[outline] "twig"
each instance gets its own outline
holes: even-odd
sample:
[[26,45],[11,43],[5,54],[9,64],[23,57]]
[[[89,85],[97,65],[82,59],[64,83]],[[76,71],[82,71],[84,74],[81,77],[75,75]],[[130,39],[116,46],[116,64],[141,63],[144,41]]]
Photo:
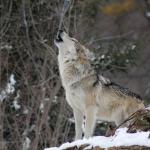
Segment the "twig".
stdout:
[[[60,23],[59,21],[58,31],[62,28],[62,26],[65,15],[69,8],[71,3],[71,0],[64,0],[63,9],[62,7],[62,12],[60,14]],[[59,32],[57,32],[57,38],[59,33]]]
[[131,115],[119,125],[115,128],[117,129],[123,125],[125,123],[134,118],[135,114],[136,114],[141,111],[141,109],[137,111]]
[[91,41],[85,44],[90,45],[92,44],[100,41],[111,40],[123,38],[125,38],[125,37],[130,35],[134,33],[134,31],[130,31],[121,35],[111,36],[99,38]]

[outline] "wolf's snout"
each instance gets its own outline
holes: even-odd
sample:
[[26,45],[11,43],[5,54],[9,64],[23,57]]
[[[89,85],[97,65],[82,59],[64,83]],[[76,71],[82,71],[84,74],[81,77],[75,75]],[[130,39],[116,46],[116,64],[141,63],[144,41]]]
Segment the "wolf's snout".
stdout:
[[59,30],[57,34],[56,41],[57,42],[63,42],[62,36],[63,32],[63,30]]

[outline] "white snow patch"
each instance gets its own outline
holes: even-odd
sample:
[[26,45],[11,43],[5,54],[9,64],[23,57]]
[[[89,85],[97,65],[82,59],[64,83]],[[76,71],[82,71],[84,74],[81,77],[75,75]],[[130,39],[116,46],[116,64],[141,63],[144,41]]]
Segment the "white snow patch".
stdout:
[[131,48],[133,51],[136,47],[136,45],[132,45]]
[[27,137],[26,137],[24,142],[23,145],[23,150],[28,150],[30,147],[31,140]]
[[150,106],[149,104],[146,108],[146,109],[150,110]]
[[76,146],[79,147],[79,146],[84,144],[88,144],[93,147],[98,146],[102,148],[106,148],[116,146],[130,146],[134,145],[145,146],[150,147],[150,139],[148,137],[150,133],[149,131],[147,132],[128,133],[126,132],[127,130],[127,128],[121,128],[117,130],[115,135],[110,137],[100,136],[93,137],[88,139],[86,139],[75,141],[71,143],[68,142],[64,144],[59,147],[46,148],[45,150],[62,150],[67,148]]
[[100,58],[102,59],[106,58],[105,57],[104,53],[103,56],[102,54]]
[[129,59],[126,59],[126,63],[129,63]]
[[12,45],[6,45],[8,44],[0,46],[0,50],[4,49],[11,50],[12,49]]
[[18,100],[20,97],[20,91],[17,91],[17,95],[14,100],[13,102],[13,106],[15,109],[16,110],[20,109],[22,107],[18,104]]
[[59,96],[54,96],[54,98],[52,102],[55,103],[57,103],[58,97]]
[[13,73],[10,77],[10,83],[13,85],[15,85],[16,81],[14,78],[14,74]]
[[44,101],[49,101],[50,99],[49,98],[45,98]]
[[99,120],[98,119],[96,123],[99,124],[103,123],[105,121]]
[[13,94],[15,90],[16,79],[15,81],[14,76],[14,74],[11,74],[8,82],[5,88],[5,89],[0,92],[0,100],[2,103],[4,99],[8,97],[7,96],[10,94]]
[[9,94],[14,92],[15,91],[15,87],[14,86],[16,82],[14,78],[14,77],[13,73],[10,77],[9,81],[5,90],[7,94],[8,93]]
[[28,114],[29,111],[26,107],[23,112],[23,114]]
[[42,101],[39,108],[41,112],[42,114],[44,111],[44,103]]
[[68,118],[69,122],[74,123],[75,123],[75,122],[74,118],[69,118],[69,120]]
[[13,105],[16,111],[17,110],[21,108],[21,107],[18,103],[18,101],[14,100],[13,103]]
[[146,16],[149,17],[150,17],[150,12],[146,12]]

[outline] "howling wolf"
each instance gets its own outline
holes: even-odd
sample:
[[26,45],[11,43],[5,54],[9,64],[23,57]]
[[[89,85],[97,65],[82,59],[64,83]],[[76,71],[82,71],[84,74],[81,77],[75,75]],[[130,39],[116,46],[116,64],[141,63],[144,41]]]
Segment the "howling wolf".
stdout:
[[124,88],[112,82],[108,79],[97,73],[96,72],[91,64],[94,58],[94,54],[82,45],[75,39],[68,36],[64,31],[60,30],[58,36],[55,40],[55,44],[59,50],[58,60],[60,73],[63,86],[66,92],[66,97],[67,101],[73,110],[75,121],[75,128],[76,134],[75,139],[82,139],[82,122],[85,115],[85,138],[88,138],[92,136],[96,120],[113,121],[118,125],[121,123],[133,113],[140,109],[144,108],[144,105],[139,96],[126,88]]

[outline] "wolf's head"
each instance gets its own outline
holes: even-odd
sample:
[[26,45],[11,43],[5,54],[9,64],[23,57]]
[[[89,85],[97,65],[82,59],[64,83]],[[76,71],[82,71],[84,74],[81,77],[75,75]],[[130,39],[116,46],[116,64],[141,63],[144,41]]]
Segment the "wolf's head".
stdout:
[[75,43],[77,43],[77,40],[74,39],[70,37],[69,36],[67,33],[62,30],[60,30],[59,29],[58,34],[55,40],[55,44],[58,48],[60,52],[70,52],[68,51],[73,52],[77,51],[75,49]]
[[60,30],[55,40],[55,44],[58,48],[59,49],[58,62],[59,66],[60,74],[62,78],[62,82],[64,86],[64,87],[68,88],[68,84],[69,86],[72,85],[72,84],[77,82],[82,78],[83,78],[92,74],[94,74],[94,71],[91,64],[91,61],[94,57],[93,53],[91,52],[77,41],[76,39],[72,38],[65,32],[61,30]]
[[55,40],[55,44],[58,48],[59,49],[59,53],[62,54],[74,55],[74,58],[78,59],[80,58],[90,60],[94,58],[93,52],[92,54],[87,48],[86,48],[82,45],[75,39],[70,37],[67,33],[61,30],[60,30],[56,39]]

